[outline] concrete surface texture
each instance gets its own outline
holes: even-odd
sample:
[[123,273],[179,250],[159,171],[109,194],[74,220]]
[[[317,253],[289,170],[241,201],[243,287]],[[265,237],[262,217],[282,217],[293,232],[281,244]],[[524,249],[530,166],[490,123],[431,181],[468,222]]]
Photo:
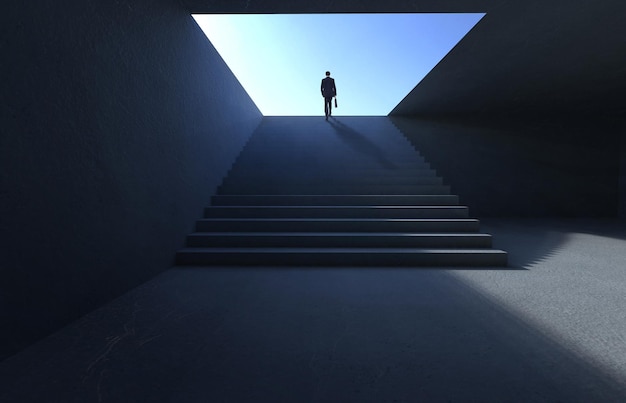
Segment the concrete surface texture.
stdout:
[[518,270],[467,270],[366,268],[174,268],[0,364],[1,402],[357,402],[559,402],[620,402],[626,400],[626,313],[625,230],[613,220],[549,220],[493,219],[483,225],[494,235],[498,246],[509,251],[511,265]]
[[5,3],[0,8],[2,74],[5,79],[0,96],[0,240],[0,311],[4,331],[0,333],[0,360],[170,267],[174,254],[259,120],[261,114],[186,10],[172,1],[123,0],[111,3],[72,0],[60,5],[49,1],[37,0],[30,3]]
[[626,218],[626,125],[622,124],[620,131],[620,144],[619,149],[620,157],[619,161],[620,161],[618,185],[619,190],[619,212],[618,216],[622,218]]
[[597,118],[573,117],[542,117],[530,116],[502,119],[481,117],[452,119],[407,118],[391,116],[390,118],[445,181],[464,204],[470,206],[470,212],[479,217],[614,217],[618,216],[620,161],[620,131],[616,123]]

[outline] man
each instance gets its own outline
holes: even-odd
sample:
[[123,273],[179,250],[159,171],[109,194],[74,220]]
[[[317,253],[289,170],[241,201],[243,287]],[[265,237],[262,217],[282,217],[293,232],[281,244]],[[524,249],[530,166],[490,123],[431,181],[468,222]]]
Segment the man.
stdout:
[[324,107],[326,119],[328,121],[328,117],[332,115],[332,101],[333,97],[336,97],[336,90],[335,83],[334,79],[330,77],[330,72],[326,70],[326,78],[322,79],[321,86],[321,92],[324,99]]

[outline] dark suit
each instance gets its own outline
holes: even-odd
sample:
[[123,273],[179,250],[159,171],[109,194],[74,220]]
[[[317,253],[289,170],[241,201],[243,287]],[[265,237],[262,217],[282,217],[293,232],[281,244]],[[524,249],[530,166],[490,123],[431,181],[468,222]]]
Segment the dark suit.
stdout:
[[330,116],[332,111],[332,98],[336,96],[336,90],[335,83],[334,79],[330,77],[327,77],[321,80],[321,93],[325,100],[324,106],[326,117]]

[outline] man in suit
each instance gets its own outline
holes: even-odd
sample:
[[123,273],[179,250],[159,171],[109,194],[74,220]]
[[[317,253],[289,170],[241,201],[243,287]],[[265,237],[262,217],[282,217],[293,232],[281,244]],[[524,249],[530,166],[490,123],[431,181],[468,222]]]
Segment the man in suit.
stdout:
[[328,120],[328,117],[332,115],[332,100],[336,95],[336,90],[335,83],[334,79],[330,77],[330,71],[325,72],[326,76],[323,80],[322,78],[321,87],[321,92],[324,99],[324,105],[326,120]]

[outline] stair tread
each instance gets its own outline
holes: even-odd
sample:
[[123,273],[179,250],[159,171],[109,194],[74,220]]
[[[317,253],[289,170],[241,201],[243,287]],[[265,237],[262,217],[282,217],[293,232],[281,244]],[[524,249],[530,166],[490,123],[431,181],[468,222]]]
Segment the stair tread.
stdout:
[[218,198],[225,197],[230,198],[234,197],[245,198],[274,198],[278,197],[295,199],[302,198],[318,198],[322,197],[326,198],[345,199],[359,199],[376,198],[391,199],[395,198],[408,199],[425,199],[429,198],[433,199],[440,198],[455,198],[459,196],[448,194],[405,194],[390,193],[386,194],[363,194],[359,193],[351,194],[319,194],[295,193],[280,195],[263,193],[247,194],[232,194],[218,193],[212,197]]
[[258,218],[254,217],[252,218],[204,218],[197,220],[203,222],[299,222],[297,221],[306,222],[419,222],[417,223],[444,222],[448,223],[451,222],[478,222],[478,219],[470,218],[305,218]]
[[459,206],[459,198],[455,195],[417,195],[411,194],[401,195],[377,194],[379,195],[345,194],[328,195],[320,194],[316,195],[286,194],[281,195],[255,194],[238,195],[218,193],[211,198],[212,206],[254,205],[283,206],[293,206],[312,205],[325,206],[330,205],[334,206],[341,205],[360,205],[364,206],[377,205],[390,205],[413,206],[431,205],[450,206]]
[[403,232],[393,233],[369,232],[260,232],[194,232],[189,236],[222,236],[226,237],[245,236],[269,237],[274,236],[313,237],[339,237],[343,236],[362,237],[436,237],[491,237],[491,235],[486,233],[428,233],[424,232],[416,233],[407,233]]
[[350,253],[371,254],[376,253],[381,254],[414,253],[451,254],[459,253],[464,254],[476,254],[480,253],[487,254],[507,254],[502,250],[487,248],[393,248],[389,247],[379,248],[356,248],[352,247],[348,248],[332,247],[325,248],[313,247],[213,247],[195,247],[193,248],[184,248],[178,251],[181,253],[230,253],[234,252],[239,253],[283,253],[287,252],[296,253]]
[[274,208],[285,209],[310,209],[314,208],[323,209],[463,209],[467,208],[466,206],[456,205],[418,205],[414,206],[398,205],[290,205],[286,206],[276,205],[230,205],[226,206],[218,205],[214,206],[212,205],[207,208],[228,209],[251,209],[255,208],[262,209],[270,209]]
[[382,194],[311,194],[304,193],[279,195],[261,193],[253,194],[235,195],[218,193],[214,196],[225,196],[229,197],[233,196],[244,197],[286,197],[290,198],[313,197],[353,198],[373,198],[371,197],[380,198],[378,197],[387,198],[410,198],[414,197],[419,198],[452,197],[456,197],[456,195],[444,194],[431,194],[427,195],[419,194],[400,194],[396,193]]

